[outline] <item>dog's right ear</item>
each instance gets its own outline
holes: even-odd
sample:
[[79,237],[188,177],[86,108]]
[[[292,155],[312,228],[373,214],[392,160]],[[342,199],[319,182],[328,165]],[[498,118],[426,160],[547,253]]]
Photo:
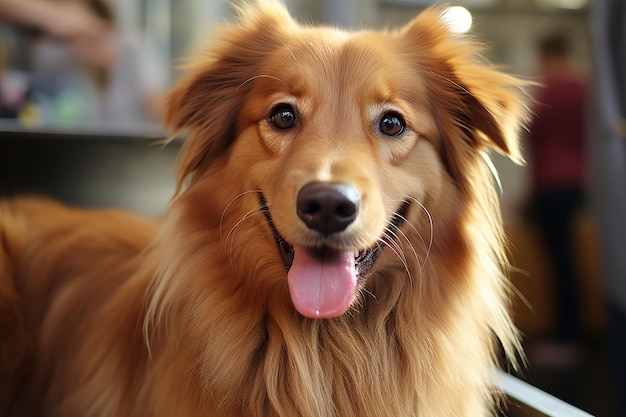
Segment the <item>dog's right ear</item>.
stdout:
[[274,0],[264,0],[238,7],[239,16],[237,24],[227,24],[218,29],[219,37],[203,54],[193,59],[186,68],[189,72],[168,95],[166,102],[165,125],[174,135],[187,132],[187,136],[179,157],[177,188],[179,191],[186,179],[193,179],[194,174],[206,163],[224,151],[235,138],[236,121],[242,106],[254,83],[250,81],[257,77],[266,57],[283,44],[285,37],[298,26],[282,4]]

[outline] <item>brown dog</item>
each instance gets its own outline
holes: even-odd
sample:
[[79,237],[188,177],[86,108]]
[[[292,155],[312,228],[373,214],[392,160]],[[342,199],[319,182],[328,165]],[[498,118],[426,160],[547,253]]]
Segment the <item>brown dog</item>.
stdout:
[[507,311],[508,287],[503,271],[506,265],[498,200],[486,155],[490,147],[517,159],[516,132],[525,114],[521,81],[497,71],[477,58],[478,45],[449,33],[436,10],[427,11],[399,31],[346,33],[334,29],[299,26],[275,1],[242,8],[239,24],[222,27],[217,43],[195,62],[190,74],[170,94],[168,124],[175,132],[189,132],[180,157],[179,188],[161,225],[113,211],[82,211],[35,199],[8,200],[0,204],[0,273],[1,411],[3,415],[76,417],[241,416],[321,417],[482,416],[493,413],[497,402],[490,381],[500,346],[513,357],[519,342]]

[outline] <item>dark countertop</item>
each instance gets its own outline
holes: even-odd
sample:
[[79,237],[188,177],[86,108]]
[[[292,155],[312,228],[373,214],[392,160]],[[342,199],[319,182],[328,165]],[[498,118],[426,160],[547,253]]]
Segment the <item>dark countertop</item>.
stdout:
[[69,204],[87,207],[114,207],[126,209],[152,217],[160,217],[174,191],[175,183],[175,160],[182,142],[179,138],[165,145],[166,133],[157,129],[89,129],[25,129],[7,121],[0,121],[0,195],[7,196],[31,194],[51,196]]

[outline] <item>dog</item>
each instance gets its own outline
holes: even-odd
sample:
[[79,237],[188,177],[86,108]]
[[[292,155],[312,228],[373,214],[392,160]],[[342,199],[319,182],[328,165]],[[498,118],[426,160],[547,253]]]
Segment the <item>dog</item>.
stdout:
[[521,343],[508,312],[511,292],[498,193],[488,155],[493,150],[521,161],[517,137],[527,118],[525,81],[500,71],[481,58],[482,47],[474,41],[452,33],[441,18],[442,9],[428,9],[401,29],[384,31],[347,31],[298,24],[281,4],[271,0],[240,6],[236,23],[223,25],[209,48],[188,64],[188,73],[168,95],[166,123],[173,135],[185,135],[178,162],[176,193],[159,223],[115,210],[84,210],[30,196],[0,202],[0,407],[3,415],[68,417],[147,416],[283,417],[484,416],[500,412],[502,402],[492,378],[504,355],[514,363]]

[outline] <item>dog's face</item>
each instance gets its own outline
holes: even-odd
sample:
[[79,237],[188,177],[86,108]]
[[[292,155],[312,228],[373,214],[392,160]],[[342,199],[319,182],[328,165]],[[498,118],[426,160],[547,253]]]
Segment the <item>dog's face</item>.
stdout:
[[381,242],[397,233],[411,204],[424,199],[427,190],[422,179],[430,179],[429,192],[437,193],[441,182],[441,167],[430,138],[436,138],[436,126],[432,115],[425,111],[428,107],[426,91],[415,71],[388,52],[392,45],[381,44],[363,34],[348,40],[330,36],[311,42],[305,36],[269,59],[260,74],[272,74],[258,79],[243,110],[241,119],[245,127],[238,144],[250,151],[247,141],[256,145],[249,158],[265,159],[255,164],[253,178],[258,178],[260,183],[249,183],[250,189],[259,189],[267,206],[268,222],[277,233],[279,246],[289,269],[289,283],[293,302],[302,314],[315,317],[327,317],[341,314],[353,300],[358,281],[376,261],[382,247]]
[[[454,209],[470,186],[467,172],[488,146],[507,154],[516,153],[513,129],[521,112],[517,81],[473,60],[473,45],[453,38],[431,10],[401,30],[387,33],[373,32],[346,33],[331,29],[302,27],[293,22],[281,5],[268,3],[242,17],[241,26],[229,26],[209,56],[197,61],[193,72],[170,94],[168,123],[176,130],[190,130],[181,158],[180,182],[189,181],[180,198],[196,210],[207,200],[212,204],[203,214],[217,218],[225,249],[231,257],[240,245],[259,246],[247,255],[266,259],[245,261],[274,265],[272,283],[287,281],[294,307],[305,316],[323,318],[339,316],[354,303],[370,275],[391,262],[403,264],[409,274],[425,261],[432,247],[436,224],[451,223]],[[243,242],[233,243],[237,233]],[[199,220],[194,228],[207,223]]]

